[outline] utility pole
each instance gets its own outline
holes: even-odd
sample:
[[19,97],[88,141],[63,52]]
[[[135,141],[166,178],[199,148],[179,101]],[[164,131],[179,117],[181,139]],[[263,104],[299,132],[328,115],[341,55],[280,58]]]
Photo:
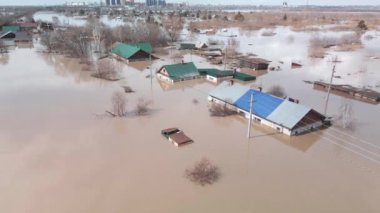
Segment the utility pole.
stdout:
[[150,52],[149,55],[149,65],[150,73],[151,87],[152,85],[152,60]]
[[248,129],[247,138],[249,139],[251,135],[251,129],[252,115],[253,99],[253,93],[251,93],[250,104],[250,111],[249,116]]
[[324,115],[327,116],[327,108],[330,95],[332,82],[333,82],[334,74],[335,74],[336,64],[338,61],[338,60],[337,56],[336,56],[333,62],[334,63],[333,68],[331,74],[330,80],[328,88],[326,100],[325,104]]
[[227,62],[228,46],[227,44],[226,46],[225,56],[224,63],[224,70],[226,70]]

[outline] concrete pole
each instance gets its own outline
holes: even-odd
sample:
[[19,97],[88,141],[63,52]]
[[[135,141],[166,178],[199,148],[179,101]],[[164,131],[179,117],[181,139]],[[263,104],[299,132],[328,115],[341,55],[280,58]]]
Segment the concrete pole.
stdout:
[[334,75],[336,67],[337,59],[338,61],[337,57],[335,57],[333,69],[331,73],[330,81],[329,84],[327,94],[326,100],[325,104],[324,115],[327,116],[327,108],[330,95],[331,91],[331,87],[333,80]]
[[249,139],[251,135],[251,129],[252,115],[253,99],[253,93],[251,93],[250,104],[250,111],[249,116],[248,129],[247,138]]

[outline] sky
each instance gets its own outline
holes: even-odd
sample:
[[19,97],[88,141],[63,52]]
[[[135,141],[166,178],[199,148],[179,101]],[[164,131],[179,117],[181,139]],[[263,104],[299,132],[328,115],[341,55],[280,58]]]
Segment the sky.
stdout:
[[[305,5],[307,1],[308,1],[310,5],[324,5],[328,6],[343,5],[375,5],[380,6],[380,0],[233,0],[234,1],[228,0],[208,0],[207,3],[219,5],[217,4],[233,4],[256,5],[281,5],[285,1],[290,5]],[[50,5],[63,4],[66,2],[88,2],[101,1],[99,0],[0,0],[0,5]],[[203,0],[165,0],[169,3],[177,3],[186,2],[192,4],[203,4],[206,2]],[[135,0],[135,2],[144,2],[144,0]]]

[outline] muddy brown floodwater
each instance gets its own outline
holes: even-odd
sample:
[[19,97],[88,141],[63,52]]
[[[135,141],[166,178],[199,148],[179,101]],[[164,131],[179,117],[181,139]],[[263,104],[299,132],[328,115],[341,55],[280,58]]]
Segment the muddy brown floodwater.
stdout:
[[[37,47],[29,49],[16,48],[7,55],[6,63],[0,64],[0,211],[18,213],[79,212],[83,213],[124,212],[160,212],[164,213],[175,212],[301,212],[380,212],[380,133],[378,128],[380,119],[379,106],[352,101],[356,125],[355,131],[332,128],[297,137],[292,137],[276,134],[270,129],[254,124],[252,138],[248,140],[246,134],[247,121],[239,116],[222,118],[210,117],[207,107],[207,93],[216,86],[202,80],[192,81],[170,86],[146,77],[150,72],[143,64],[125,65],[122,72],[124,78],[118,82],[109,82],[90,77],[90,73],[83,70],[76,60],[38,53]],[[314,80],[328,75],[331,67],[324,59],[313,63],[306,61],[303,68],[295,70],[288,68],[261,76],[255,84],[261,83],[267,87],[277,83],[283,86],[288,94],[300,99],[302,103],[322,111],[326,94],[312,89],[310,85],[304,84],[301,80]],[[207,157],[221,169],[221,180],[210,186],[202,187],[189,182],[184,176],[184,170],[203,157]],[[121,86],[130,86],[137,92],[127,94],[129,116],[117,119],[96,116],[111,108],[112,92],[122,91]],[[177,126],[196,142],[181,148],[176,148],[160,135],[161,129]],[[137,117],[133,114],[139,97],[154,101],[149,115]],[[348,58],[339,67],[339,72],[350,72],[342,67],[350,67],[350,60],[374,47],[370,46],[366,49],[341,54]],[[332,115],[336,114],[341,101],[340,97],[332,95],[328,112]],[[186,55],[185,61],[192,59],[200,68],[208,66],[207,62],[199,57]],[[153,64],[153,70],[170,61],[164,57]],[[378,67],[379,62],[368,62],[368,70]],[[277,58],[289,57],[290,51],[284,51]],[[194,104],[193,99],[197,99],[200,103]],[[268,48],[274,44],[267,42]]]

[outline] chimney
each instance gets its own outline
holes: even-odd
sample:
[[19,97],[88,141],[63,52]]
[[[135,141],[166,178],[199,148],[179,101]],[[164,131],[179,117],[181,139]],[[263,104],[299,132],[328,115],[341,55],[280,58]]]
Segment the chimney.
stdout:
[[262,92],[262,87],[258,87],[260,92]]

